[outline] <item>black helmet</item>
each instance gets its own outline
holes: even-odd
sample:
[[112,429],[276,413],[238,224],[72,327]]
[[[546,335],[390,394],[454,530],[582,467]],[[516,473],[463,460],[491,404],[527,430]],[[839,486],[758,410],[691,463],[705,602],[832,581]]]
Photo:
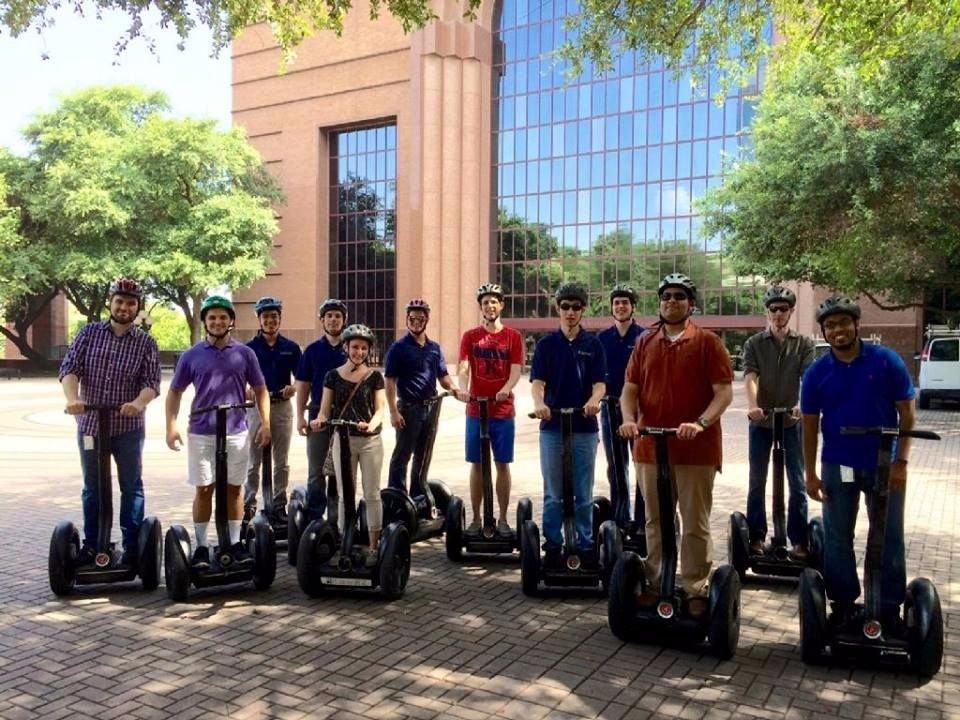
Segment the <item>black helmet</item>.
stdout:
[[494,283],[488,283],[490,282],[482,284],[477,290],[477,294],[476,295],[478,303],[481,302],[482,298],[487,295],[492,295],[497,297],[500,301],[504,301],[504,293],[501,285]]
[[779,301],[786,302],[792,309],[796,303],[796,295],[790,289],[774,285],[766,290],[763,301],[765,307],[769,307],[772,302]]
[[345,321],[347,317],[347,309],[345,304],[343,301],[333,298],[328,298],[321,304],[318,310],[318,317],[322,318],[329,311],[333,310],[340,311],[342,314]]
[[111,298],[117,294],[130,296],[142,301],[143,297],[143,292],[139,283],[135,280],[128,278],[119,278],[111,283],[108,294]]
[[588,297],[586,289],[580,283],[570,282],[565,282],[558,287],[555,293],[555,300],[558,304],[563,300],[574,300],[578,301],[585,306],[588,304]]
[[275,310],[279,313],[282,313],[282,301],[270,296],[265,296],[256,301],[254,309],[258,317],[264,312],[268,310]]
[[822,324],[825,319],[831,315],[838,314],[844,314],[848,315],[854,319],[859,320],[861,316],[861,310],[858,304],[847,296],[832,296],[827,298],[819,305],[816,315],[817,324]]
[[610,290],[609,297],[610,302],[619,297],[628,298],[631,302],[632,305],[636,306],[637,302],[637,295],[634,289],[629,285],[625,283],[618,283]]
[[375,337],[373,332],[366,325],[360,324],[351,324],[345,329],[341,335],[341,341],[345,346],[350,340],[357,339],[366,340],[371,348],[375,343]]
[[691,279],[682,273],[672,273],[665,276],[660,282],[658,286],[658,297],[661,296],[664,290],[669,287],[678,287],[686,291],[688,298],[692,301],[696,301],[697,294],[697,290],[695,285]]
[[409,314],[412,311],[421,311],[429,316],[430,312],[430,306],[426,301],[420,298],[416,298],[409,301],[404,311]]

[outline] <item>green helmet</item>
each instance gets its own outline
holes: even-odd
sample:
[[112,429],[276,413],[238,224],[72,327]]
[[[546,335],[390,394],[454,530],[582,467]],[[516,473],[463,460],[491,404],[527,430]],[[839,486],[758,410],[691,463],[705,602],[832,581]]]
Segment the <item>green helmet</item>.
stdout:
[[226,310],[232,320],[236,320],[236,313],[232,302],[226,297],[218,295],[213,295],[206,298],[201,305],[200,314],[201,323],[204,321],[207,313],[210,309],[218,308]]
[[623,283],[617,283],[611,290],[609,294],[609,301],[612,303],[614,299],[619,297],[628,298],[632,305],[636,306],[637,302],[637,295],[635,290],[629,284]]
[[581,284],[572,282],[565,282],[558,287],[555,293],[555,300],[558,304],[563,300],[575,300],[579,302],[585,307],[588,303],[588,297],[586,289]]

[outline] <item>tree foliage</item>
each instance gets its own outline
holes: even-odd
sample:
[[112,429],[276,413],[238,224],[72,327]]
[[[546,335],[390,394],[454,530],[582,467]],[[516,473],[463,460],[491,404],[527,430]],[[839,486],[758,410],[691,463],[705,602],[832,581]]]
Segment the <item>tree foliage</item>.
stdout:
[[827,65],[811,54],[780,75],[762,99],[753,129],[754,157],[739,163],[705,202],[707,233],[722,232],[737,270],[776,278],[806,280],[851,292],[885,296],[884,306],[915,304],[934,288],[957,286],[960,267],[960,61],[944,43],[929,38],[909,53],[886,65],[868,82],[858,72],[859,58],[854,54],[839,56]]

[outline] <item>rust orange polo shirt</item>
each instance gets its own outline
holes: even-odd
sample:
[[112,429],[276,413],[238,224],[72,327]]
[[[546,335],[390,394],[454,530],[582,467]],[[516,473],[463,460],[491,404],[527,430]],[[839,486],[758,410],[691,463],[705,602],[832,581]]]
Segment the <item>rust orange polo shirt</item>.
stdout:
[[[625,380],[639,387],[637,417],[641,427],[675,427],[684,422],[697,422],[714,397],[713,383],[732,383],[733,373],[729,357],[719,337],[711,331],[705,330],[688,321],[686,328],[677,340],[671,341],[661,327],[655,326],[638,340],[628,363]],[[707,465],[719,468],[722,460],[722,438],[720,424],[718,420],[692,440],[669,439],[669,457],[671,465]],[[654,439],[642,437],[635,442],[633,454],[634,461],[652,464],[656,462]]]

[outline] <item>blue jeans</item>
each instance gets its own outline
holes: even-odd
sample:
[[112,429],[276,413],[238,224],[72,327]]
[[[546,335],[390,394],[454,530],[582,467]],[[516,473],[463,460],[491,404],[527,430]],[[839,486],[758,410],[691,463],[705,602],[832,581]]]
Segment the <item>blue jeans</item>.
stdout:
[[[610,499],[617,522],[624,524],[630,522],[632,510],[630,502],[630,496],[629,469],[632,464],[630,452],[630,441],[619,436],[617,432],[620,419],[619,409],[614,412],[612,429],[614,437],[610,436],[606,429],[610,412],[607,405],[603,404],[600,409],[603,414],[603,422],[601,423],[602,437],[607,466],[606,472],[610,490]],[[620,500],[613,469],[614,449],[618,452],[621,465],[627,485],[626,496],[623,500],[625,509],[623,517],[616,517],[617,510]],[[642,532],[644,525],[645,508],[642,493],[636,493],[635,501],[639,515],[636,519]]]
[[[823,516],[825,537],[824,560],[824,579],[828,597],[837,603],[847,605],[854,603],[861,593],[853,542],[861,492],[865,493],[868,512],[871,522],[877,521],[874,517],[876,472],[872,470],[854,470],[854,482],[842,483],[840,465],[822,462],[821,473],[824,493],[828,496],[823,503]],[[890,490],[888,496],[888,513],[882,560],[880,602],[881,612],[895,612],[904,599],[906,581],[904,539],[904,491]]]
[[[116,464],[117,476],[121,496],[119,517],[124,547],[133,549],[138,547],[138,533],[144,517],[144,495],[142,479],[142,453],[144,441],[144,429],[138,429],[110,437],[111,454]],[[84,485],[81,496],[84,519],[84,542],[96,545],[99,526],[98,509],[99,501],[98,454],[96,448],[85,451],[83,441],[84,435],[78,431],[77,438],[80,451]]]
[[[765,504],[766,484],[773,440],[773,429],[751,423],[748,428],[749,448],[749,487],[747,503],[747,521],[750,532],[750,542],[763,541],[767,534],[767,522]],[[807,546],[807,500],[801,444],[801,427],[798,423],[790,427],[784,427],[785,476],[789,489],[786,533],[793,546]]]
[[[579,550],[589,550],[593,548],[592,528],[593,516],[593,486],[594,470],[598,440],[597,433],[573,433],[572,441],[573,451],[573,485],[575,509],[576,544]],[[544,484],[543,530],[547,547],[561,548],[563,542],[562,533],[562,462],[563,444],[561,431],[540,431],[540,461]]]
[[426,433],[430,410],[425,404],[400,406],[400,413],[406,425],[396,431],[396,444],[390,460],[388,483],[389,487],[407,491],[406,474],[407,466],[412,455],[413,461],[410,467],[410,487],[408,492],[411,496],[424,495],[423,489],[413,486],[418,480],[423,464],[427,441]]

